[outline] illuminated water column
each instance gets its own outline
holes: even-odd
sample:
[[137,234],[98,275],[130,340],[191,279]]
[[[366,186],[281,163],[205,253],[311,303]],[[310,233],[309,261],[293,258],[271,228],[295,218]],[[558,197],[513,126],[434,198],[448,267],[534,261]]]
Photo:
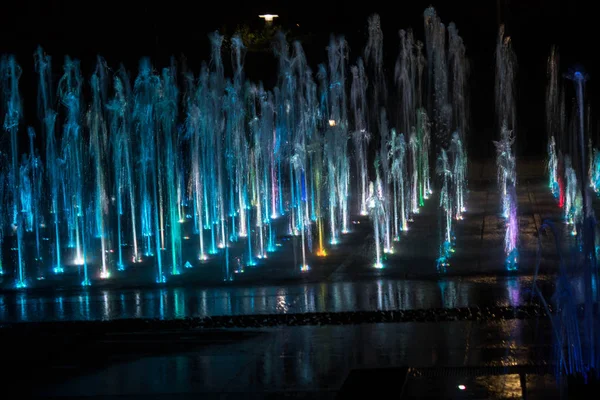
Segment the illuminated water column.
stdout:
[[379,154],[376,159],[381,169],[381,184],[382,196],[384,203],[384,207],[386,211],[383,222],[383,233],[384,253],[393,253],[391,227],[391,217],[388,212],[389,210],[389,203],[391,199],[390,193],[391,171],[391,165],[389,161],[389,153],[391,145],[391,137],[388,125],[385,109],[381,108],[379,127],[380,139],[380,145]]
[[292,157],[293,174],[293,179],[291,184],[295,185],[297,194],[296,199],[297,219],[298,217],[297,225],[300,232],[301,240],[302,264],[300,267],[301,271],[308,271],[310,267],[307,263],[307,237],[309,220],[307,215],[308,211],[306,192],[306,186],[304,164],[305,163],[304,154],[300,151],[299,151]]
[[375,259],[374,267],[378,269],[383,268],[382,257],[382,223],[385,217],[385,213],[386,211],[384,206],[383,195],[379,174],[377,174],[377,179],[375,182],[371,182],[369,186],[369,196],[367,199],[367,206],[370,213],[370,216],[373,222],[374,231]]
[[[597,332],[597,324],[598,318],[594,311],[594,306],[600,301],[600,296],[597,289],[598,281],[598,272],[596,242],[596,223],[589,189],[587,184],[580,184],[583,217],[580,230],[583,237],[581,241],[584,259],[583,263],[583,292],[585,305],[582,328],[583,333],[582,337],[587,351],[581,357],[582,364],[586,367],[581,369],[580,373],[595,371],[597,380],[598,376],[598,347],[600,343]],[[577,108],[576,112],[578,160],[576,167],[583,182],[587,181],[586,177],[588,161],[585,149],[586,144],[585,117],[584,86],[588,76],[580,70],[574,70],[567,77],[573,81],[575,87]]]
[[351,68],[352,77],[353,75],[351,90],[351,101],[355,126],[352,136],[355,154],[357,171],[357,189],[359,190],[360,202],[359,213],[362,215],[367,215],[367,198],[369,194],[369,189],[367,163],[367,150],[371,137],[367,124],[367,117],[368,109],[366,101],[366,94],[367,80],[363,62],[361,58],[359,58],[356,65]]
[[[292,133],[294,128],[294,122],[295,106],[293,97],[296,89],[296,84],[294,75],[291,69],[291,61],[289,51],[289,46],[284,34],[279,32],[274,43],[274,50],[278,60],[278,80],[277,85],[274,91],[274,96],[276,112],[276,134],[277,138],[275,148],[275,155],[277,175],[277,190],[279,206],[279,215],[284,215],[287,211],[285,207],[285,201],[289,200],[289,205],[294,204],[293,193],[293,186],[290,180],[289,189],[289,199],[285,198],[284,187],[284,177],[287,172],[292,172],[285,170],[293,151],[290,147],[292,143]],[[290,233],[294,234],[294,221],[293,207],[290,207]]]
[[407,176],[406,153],[406,142],[403,134],[398,135],[395,129],[392,129],[391,136],[390,159],[391,157],[391,174],[393,185],[393,198],[394,240],[398,241],[400,237],[400,231],[406,231],[408,228],[407,219],[408,211],[406,207],[407,187],[407,183],[404,178]]
[[556,141],[563,133],[561,128],[562,122],[559,79],[559,57],[558,52],[555,47],[552,47],[550,56],[548,57],[547,66],[548,83],[546,89],[546,128],[548,136],[548,161],[549,187],[556,199],[560,196],[559,179],[558,151]]
[[452,219],[453,209],[453,200],[451,190],[453,176],[452,171],[446,151],[442,150],[438,159],[436,169],[437,173],[441,178],[442,186],[440,192],[440,200],[439,207],[441,215],[441,234],[439,256],[437,260],[437,267],[439,272],[446,272],[453,249]]
[[431,187],[430,170],[429,156],[431,144],[430,125],[426,111],[421,107],[417,112],[417,131],[418,141],[420,144],[422,150],[419,155],[419,182],[420,187],[419,202],[419,206],[424,206],[424,200],[428,199],[433,192]]
[[[66,116],[62,134],[61,158],[64,162],[64,167],[54,171],[57,184],[62,184],[62,189],[68,239],[67,244],[69,248],[75,248],[75,264],[83,266],[85,278],[81,283],[85,286],[89,285],[87,260],[83,255],[87,239],[84,219],[85,215],[83,208],[84,182],[84,155],[88,153],[83,153],[84,141],[82,134],[81,109],[81,89],[83,81],[80,70],[78,61],[65,57],[64,73],[58,84],[58,96],[62,104],[66,109]],[[60,248],[57,243],[57,262],[53,269],[54,273],[61,273],[65,270],[60,262]],[[55,223],[57,237],[59,237],[58,223]],[[59,214],[55,213],[55,222]]]
[[10,137],[10,153],[11,165],[8,176],[8,180],[10,200],[10,206],[12,209],[12,224],[15,228],[17,237],[16,244],[17,257],[16,264],[16,280],[15,284],[17,288],[23,288],[27,286],[26,278],[25,263],[23,259],[23,234],[25,226],[24,216],[22,212],[20,185],[20,174],[18,147],[18,137],[19,125],[22,115],[21,100],[19,92],[19,79],[21,75],[21,69],[16,62],[14,56],[4,56],[1,61],[0,68],[3,77],[2,86],[4,92],[5,114],[3,127]]
[[[0,152],[0,198],[4,198],[6,181],[6,174],[5,176],[6,165],[5,154],[2,152]],[[3,250],[4,242],[4,230],[0,228],[0,276],[4,274],[4,267],[3,258],[4,254]],[[7,206],[4,202],[0,202],[0,226],[5,226],[6,221],[5,220],[6,216]]]
[[205,201],[204,192],[204,184],[201,158],[202,146],[200,134],[200,128],[201,120],[200,109],[194,104],[188,104],[188,115],[186,123],[189,137],[191,137],[191,145],[190,149],[191,155],[191,172],[190,176],[192,180],[193,196],[195,211],[197,215],[197,226],[199,238],[199,244],[198,259],[202,261],[206,260],[207,256],[205,250],[203,230],[204,232],[203,221],[204,205]]
[[[125,196],[133,191],[132,184],[129,180],[129,155],[128,125],[126,121],[129,116],[125,94],[122,82],[119,77],[115,77],[114,81],[115,97],[107,106],[110,112],[110,134],[113,139],[111,140],[113,161],[114,183],[115,197],[117,213],[117,248],[118,258],[117,269],[122,272],[125,268],[123,253],[123,221]],[[137,254],[137,247],[135,219],[135,213],[132,213],[133,247],[133,261],[135,262]]]
[[157,274],[155,280],[159,283],[165,282],[166,278],[163,271],[160,235],[160,215],[158,191],[157,156],[157,148],[155,118],[155,103],[158,97],[156,92],[160,82],[160,78],[152,73],[152,68],[148,59],[141,59],[139,73],[134,85],[134,101],[133,120],[135,132],[138,139],[137,159],[138,159],[141,212],[141,224],[146,256],[155,256],[155,263]]
[[53,242],[54,246],[53,257],[53,265],[52,269],[61,267],[61,240],[59,224],[59,195],[61,174],[59,169],[60,167],[57,147],[55,135],[55,125],[56,113],[50,109],[44,118],[43,122],[46,127],[46,173],[48,180],[50,200],[50,211],[54,228],[54,233]]
[[265,91],[261,84],[258,91],[260,103],[260,127],[262,138],[261,150],[263,151],[264,179],[264,192],[266,196],[264,217],[268,225],[268,237],[267,252],[274,252],[276,248],[273,227],[273,219],[278,218],[277,209],[277,179],[275,159],[275,148],[277,145],[277,139],[274,116],[274,107],[272,94]]
[[452,162],[452,172],[453,180],[454,200],[453,204],[454,208],[454,217],[457,221],[463,219],[462,213],[466,212],[465,203],[466,186],[467,186],[466,180],[467,162],[462,142],[459,135],[455,132],[452,137],[450,151]]
[[330,238],[330,242],[333,246],[339,242],[338,235],[338,223],[337,218],[338,200],[336,188],[336,153],[337,141],[338,135],[331,129],[325,133],[325,159],[327,175],[327,188],[328,196],[329,218]]
[[182,264],[181,222],[179,210],[180,206],[178,194],[178,183],[182,180],[179,175],[183,173],[178,167],[180,163],[180,159],[178,131],[175,125],[177,118],[178,90],[175,81],[175,66],[163,69],[161,85],[161,96],[159,100],[158,113],[160,128],[159,144],[157,158],[165,161],[158,165],[158,177],[166,189],[167,205],[167,223],[164,225],[169,227],[168,231],[169,249],[171,257],[171,275],[180,275]]
[[[51,67],[51,56],[45,55],[41,47],[38,47],[34,55],[34,59],[35,69],[38,74],[38,114],[42,135],[42,142],[44,147],[45,159],[46,175],[48,182],[50,201],[48,202],[55,227],[55,236],[53,241],[56,247],[54,252],[60,260],[60,248],[61,243],[58,226],[58,191],[59,187],[57,171],[57,147],[55,135],[55,125],[56,113],[53,108],[54,105],[51,81],[52,74]],[[36,234],[37,254],[38,262],[42,259],[39,241],[39,226],[41,221],[36,219]],[[33,180],[39,185],[38,194],[38,202],[41,201],[42,194],[41,191],[43,179],[43,171]],[[30,153],[33,154],[33,138],[30,136]],[[43,169],[43,161],[39,159],[39,168]],[[61,264],[59,262],[54,265]]]
[[564,219],[569,226],[572,235],[577,235],[577,227],[581,225],[583,216],[581,192],[579,186],[576,172],[572,165],[571,158],[567,155],[565,158],[565,179],[566,183],[565,194]]
[[503,216],[506,224],[505,239],[506,265],[508,270],[513,270],[517,269],[518,257],[517,241],[518,237],[518,228],[516,194],[516,163],[512,147],[514,140],[513,132],[507,130],[505,125],[501,134],[501,140],[493,143],[496,145],[499,187],[499,190],[501,195]]
[[222,60],[222,52],[223,36],[217,33],[214,33],[208,36],[211,42],[211,56],[212,76],[211,97],[212,105],[214,137],[216,154],[218,158],[216,164],[216,196],[217,200],[215,205],[213,223],[217,231],[217,239],[218,243],[217,247],[222,248],[226,246],[228,240],[225,236],[225,232],[227,201],[225,192],[226,176],[226,172],[224,168],[226,161],[225,137],[226,133],[222,109],[225,91],[225,87],[224,66]]
[[419,213],[419,197],[420,193],[419,180],[419,161],[421,149],[420,148],[420,143],[413,127],[409,139],[409,144],[411,165],[410,172],[410,209],[412,214],[416,214]]
[[[100,278],[105,279],[110,277],[110,273],[108,263],[108,240],[106,228],[106,220],[108,212],[108,196],[106,190],[105,156],[108,150],[106,146],[105,140],[107,133],[103,113],[104,105],[102,101],[100,90],[100,85],[104,83],[99,81],[101,74],[98,70],[92,76],[90,83],[92,90],[92,102],[90,112],[88,115],[88,121],[90,132],[90,143],[91,155],[93,160],[94,180],[94,210],[96,237],[100,238],[101,263]],[[100,61],[97,68],[102,68]]]
[[512,49],[510,37],[504,37],[504,28],[502,25],[499,30],[496,52],[496,85],[495,89],[496,101],[496,114],[501,127],[500,134],[500,141],[494,142],[497,152],[497,158],[499,189],[501,196],[502,212],[506,222],[505,242],[506,266],[507,270],[516,270],[518,263],[518,251],[517,247],[518,231],[516,188],[516,164],[513,147],[515,139],[516,117],[515,92],[515,71],[516,57]]
[[[345,38],[332,36],[328,45],[329,94],[328,98],[329,106],[329,112],[328,121],[338,138],[336,145],[336,156],[337,188],[340,212],[340,222],[341,234],[349,233],[349,211],[348,200],[349,196],[350,162],[348,155],[348,104],[346,90],[346,61],[348,57],[348,46]],[[305,115],[316,115],[317,101],[307,102],[315,107],[306,111]],[[311,136],[317,127],[311,127],[307,129]],[[312,117],[311,122],[316,121]]]
[[[29,126],[28,130],[29,138],[29,146],[30,152],[27,162],[29,167],[29,171],[31,182],[31,205],[30,224],[29,231],[33,230],[35,234],[36,251],[34,260],[38,263],[42,260],[41,251],[40,234],[39,230],[40,224],[40,204],[42,192],[42,173],[41,175],[42,162],[40,158],[36,153],[34,146],[35,132],[33,128]],[[38,277],[43,277],[43,272],[38,269]]]
[[[5,193],[6,181],[6,170],[8,169],[6,165],[6,155],[2,152],[0,152],[0,198],[4,198]],[[4,267],[4,260],[3,262],[4,253],[3,249],[4,243],[4,230],[0,228],[0,276],[5,274]],[[7,204],[4,202],[0,202],[0,226],[6,226]]]

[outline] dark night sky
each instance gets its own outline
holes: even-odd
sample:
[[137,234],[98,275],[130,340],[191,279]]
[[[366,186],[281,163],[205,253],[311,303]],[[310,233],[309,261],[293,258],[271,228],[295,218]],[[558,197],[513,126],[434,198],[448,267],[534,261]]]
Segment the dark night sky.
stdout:
[[[330,33],[343,33],[349,41],[351,62],[361,53],[366,41],[367,17],[375,11],[381,15],[388,75],[392,74],[398,48],[398,29],[412,27],[419,39],[423,40],[423,10],[433,4],[444,23],[455,22],[466,45],[472,72],[470,81],[474,129],[471,141],[471,154],[490,155],[494,133],[494,56],[498,23],[505,22],[507,34],[511,35],[519,63],[518,82],[518,109],[520,120],[518,139],[519,152],[529,154],[542,152],[545,146],[544,115],[546,60],[552,44],[559,45],[563,70],[577,63],[584,66],[591,76],[588,87],[592,89],[594,78],[592,60],[598,49],[597,16],[592,13],[587,1],[530,0],[428,1],[364,1],[355,6],[349,2],[305,1],[232,1],[194,2],[174,0],[160,2],[131,0],[74,1],[70,0],[25,0],[3,3],[0,7],[0,53],[15,53],[24,70],[23,91],[27,91],[28,82],[35,82],[32,54],[39,43],[53,57],[55,74],[60,74],[60,65],[65,53],[82,60],[84,73],[92,68],[96,54],[104,56],[113,67],[122,61],[133,74],[137,68],[137,60],[143,56],[151,56],[156,67],[168,64],[169,56],[185,54],[191,68],[196,69],[210,55],[207,33],[224,28],[230,33],[241,23],[261,24],[258,14],[268,12],[280,15],[279,22],[286,27],[314,34],[313,39],[303,44],[312,67],[325,60],[325,48]],[[276,72],[276,62],[270,54],[260,54],[247,59],[247,74],[250,79],[268,81]],[[33,94],[25,96],[27,102],[36,102]]]

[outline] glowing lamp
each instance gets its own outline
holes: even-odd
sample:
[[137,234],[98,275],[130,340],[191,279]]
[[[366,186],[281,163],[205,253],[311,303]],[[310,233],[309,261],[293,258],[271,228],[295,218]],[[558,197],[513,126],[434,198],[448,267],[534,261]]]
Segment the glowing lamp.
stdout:
[[267,22],[272,22],[274,18],[277,18],[278,16],[279,15],[265,14],[263,15],[259,15],[259,17],[264,19],[266,23]]
[[461,390],[466,390],[466,386],[461,384],[462,385],[458,385],[458,389]]
[[336,126],[336,121],[334,120],[329,120],[329,126],[334,127],[332,126]]

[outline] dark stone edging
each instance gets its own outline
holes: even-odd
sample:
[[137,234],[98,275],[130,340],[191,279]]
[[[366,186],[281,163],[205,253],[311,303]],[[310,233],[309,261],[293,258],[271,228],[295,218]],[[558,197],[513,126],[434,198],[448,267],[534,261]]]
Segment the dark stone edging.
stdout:
[[0,330],[0,335],[9,333],[30,334],[42,333],[47,334],[58,333],[66,331],[97,334],[117,332],[136,332],[166,330],[237,328],[255,328],[285,326],[352,325],[374,323],[429,322],[474,321],[484,322],[546,317],[546,311],[539,305],[528,305],[524,306],[450,308],[380,311],[335,312],[257,315],[219,316],[165,320],[155,319],[123,319],[107,321],[91,321],[37,322],[6,324]]

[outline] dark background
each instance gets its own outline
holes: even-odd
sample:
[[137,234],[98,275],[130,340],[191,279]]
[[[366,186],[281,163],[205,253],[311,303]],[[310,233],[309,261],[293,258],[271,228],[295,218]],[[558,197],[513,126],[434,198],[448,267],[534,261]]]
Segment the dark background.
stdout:
[[[590,8],[593,2],[577,0],[565,1],[552,0],[408,1],[319,2],[309,1],[170,1],[107,0],[97,1],[47,0],[3,2],[0,8],[0,53],[15,53],[24,72],[20,82],[25,103],[25,121],[36,125],[35,113],[37,78],[33,69],[33,52],[39,44],[53,57],[53,68],[56,82],[62,71],[62,61],[66,53],[81,60],[85,77],[90,75],[97,53],[106,58],[110,66],[117,67],[121,61],[134,77],[141,56],[150,56],[156,68],[166,66],[171,56],[185,55],[189,67],[197,72],[202,61],[209,59],[208,33],[216,30],[228,34],[235,32],[237,25],[246,24],[259,28],[265,23],[257,15],[264,13],[278,14],[277,23],[304,39],[303,43],[311,68],[326,60],[325,48],[331,33],[344,34],[349,42],[351,63],[361,54],[366,42],[367,17],[374,12],[380,13],[384,37],[385,64],[388,77],[392,76],[399,45],[398,29],[413,28],[416,38],[424,41],[423,12],[427,6],[433,5],[444,23],[455,22],[466,46],[471,66],[470,79],[473,129],[469,139],[470,157],[493,156],[492,140],[497,137],[494,114],[494,56],[498,25],[504,22],[507,34],[511,36],[519,65],[517,76],[518,112],[517,150],[519,155],[544,155],[546,144],[544,105],[546,78],[546,63],[552,43],[558,45],[561,58],[561,71],[578,64],[583,66],[592,79],[587,83],[588,98],[594,106],[593,94],[594,70],[592,63],[598,50],[598,17]],[[245,65],[247,77],[255,81],[262,80],[268,88],[273,86],[276,76],[276,62],[271,52],[248,54]],[[224,62],[229,65],[229,54],[223,54]]]

